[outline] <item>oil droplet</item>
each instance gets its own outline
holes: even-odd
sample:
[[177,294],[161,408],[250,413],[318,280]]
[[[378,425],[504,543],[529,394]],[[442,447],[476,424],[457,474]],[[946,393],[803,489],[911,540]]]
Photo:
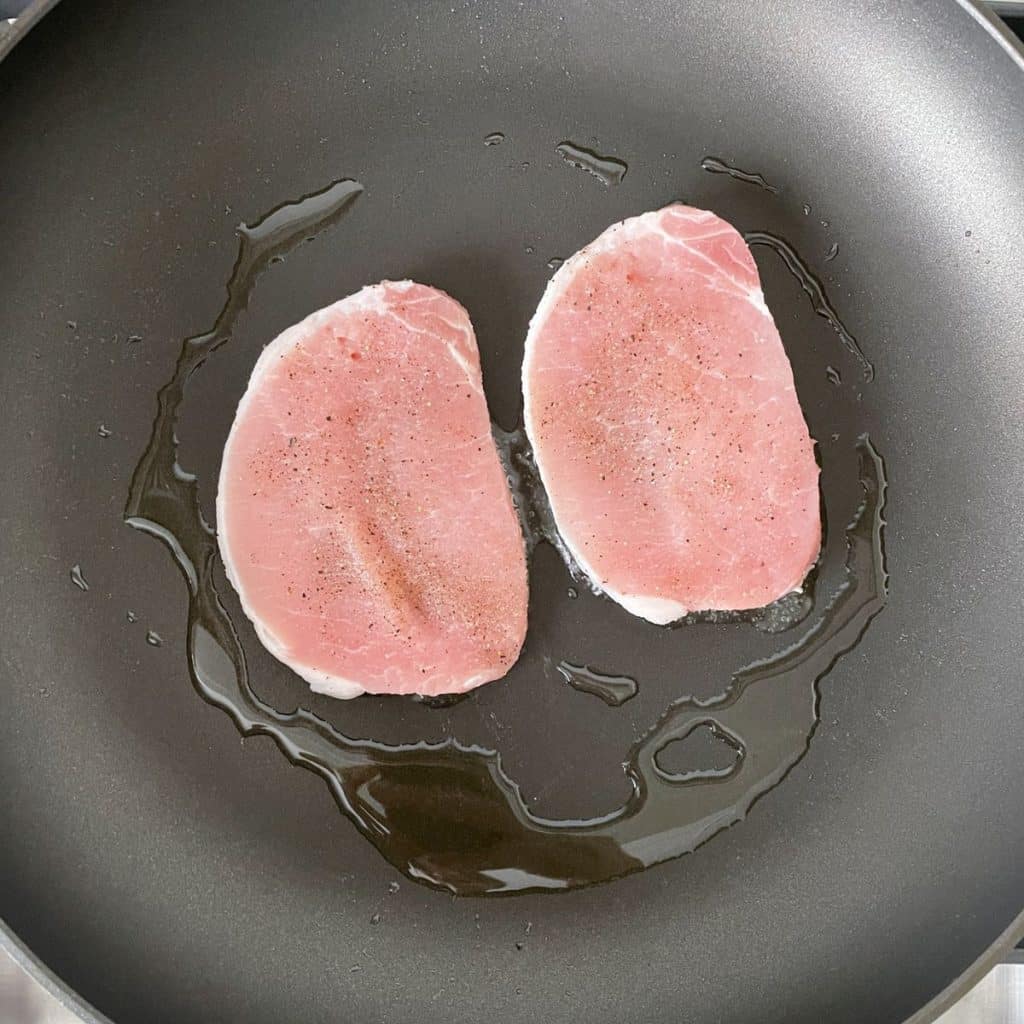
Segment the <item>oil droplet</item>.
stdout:
[[804,216],[809,216],[812,211],[812,205],[805,203],[802,207],[802,211]]
[[829,323],[847,349],[860,363],[864,380],[870,383],[874,378],[874,367],[865,356],[856,339],[846,328],[828,298],[822,284],[788,242],[773,234],[766,232],[748,232],[743,236],[749,245],[765,245],[777,253],[808,296],[815,312]]
[[562,660],[557,666],[557,670],[571,687],[582,692],[599,697],[610,706],[620,706],[635,696],[638,691],[638,683],[633,679],[626,676],[608,675],[600,673],[584,665],[575,665]]
[[625,162],[614,157],[600,155],[594,151],[568,141],[564,141],[556,147],[556,152],[570,165],[583,170],[595,177],[605,186],[619,185],[629,169]]
[[578,592],[576,588],[570,586],[567,590],[567,594],[570,599],[574,599],[578,598]]
[[151,646],[156,647],[160,647],[163,641],[160,635],[153,630],[148,630],[146,636],[146,642]]
[[76,564],[70,569],[70,579],[77,588],[84,592],[89,590],[89,586],[84,576],[80,565]]
[[112,435],[112,431],[107,428],[104,424],[100,424],[97,431],[98,435],[102,438],[107,438]]
[[135,623],[138,618],[136,614],[133,610],[128,610],[126,614],[126,618],[129,623]]
[[555,270],[562,266],[565,261],[560,257],[552,257],[547,262],[547,267],[552,270]]
[[505,135],[500,132],[493,132],[484,137],[484,145],[490,147],[499,145],[505,141]]
[[840,371],[831,365],[826,366],[826,377],[830,383],[836,386],[840,385],[842,381]]
[[713,173],[724,174],[736,180],[755,185],[773,194],[779,194],[779,188],[767,182],[761,174],[749,172],[733,166],[718,158],[711,156],[707,156],[700,162],[703,170]]
[[969,228],[968,230],[965,230],[965,237],[972,237],[972,232]]
[[382,919],[382,915],[379,913],[375,913],[371,916],[370,921],[371,925],[378,925]]
[[833,243],[824,258],[827,263],[834,260],[838,253],[839,249],[838,243]]

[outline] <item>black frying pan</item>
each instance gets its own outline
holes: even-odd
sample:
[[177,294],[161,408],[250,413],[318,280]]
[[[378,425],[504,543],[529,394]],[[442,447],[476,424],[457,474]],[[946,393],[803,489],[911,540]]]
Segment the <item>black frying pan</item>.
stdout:
[[[1019,284],[1024,227],[1021,54],[969,3],[475,4],[76,3],[58,6],[0,66],[0,275],[3,352],[2,653],[0,915],[63,982],[115,1021],[266,1021],[904,1021],[958,976],[962,981],[913,1019],[928,1020],[1022,931],[1024,818],[1020,813],[1024,413]],[[267,739],[246,740],[188,685],[182,579],[160,545],[122,522],[128,486],[182,341],[214,320],[235,255],[234,225],[349,175],[367,188],[344,222],[264,273],[234,334],[192,381],[179,425],[182,463],[195,472],[206,508],[233,409],[259,348],[288,323],[373,279],[410,275],[447,289],[468,307],[478,331],[491,410],[500,425],[515,424],[522,337],[554,256],[565,256],[616,219],[678,199],[713,208],[745,230],[784,237],[821,278],[832,303],[877,369],[868,385],[776,254],[757,248],[765,289],[792,358],[802,403],[818,444],[868,431],[887,461],[889,601],[857,645],[821,682],[820,722],[805,758],[735,826],[686,856],[605,884],[561,894],[458,900],[404,878],[354,829],[313,775],[293,769]],[[448,711],[366,697],[351,705],[315,698],[241,633],[260,694],[284,710],[301,703],[355,735],[411,739],[425,730],[494,745],[511,775],[552,814],[594,814],[621,796],[616,757],[682,686],[703,697],[720,691],[722,667],[767,642],[742,622],[650,634],[597,598],[567,604],[565,568],[543,547],[534,561],[530,643],[518,674]],[[614,712],[541,671],[544,652],[597,654],[641,678],[641,697]],[[630,170],[611,188],[566,165],[553,150],[566,139],[624,159]],[[779,194],[700,168],[708,154],[764,175]],[[655,658],[670,658],[686,681],[654,672]],[[68,577],[77,564],[90,586],[83,592]],[[823,370],[844,368],[838,389]]]

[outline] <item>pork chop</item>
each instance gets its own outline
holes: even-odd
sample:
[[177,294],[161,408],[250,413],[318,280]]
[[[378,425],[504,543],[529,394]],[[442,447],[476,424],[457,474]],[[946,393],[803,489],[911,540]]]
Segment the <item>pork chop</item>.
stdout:
[[526,631],[527,575],[522,534],[491,433],[475,337],[466,311],[442,291],[407,281],[375,284],[306,318],[267,346],[256,364],[224,449],[217,502],[218,536],[226,572],[265,647],[320,692],[345,699],[365,692],[432,695],[462,692],[503,676],[517,659]]
[[595,586],[632,613],[662,625],[695,611],[752,609],[763,606],[798,588],[817,557],[821,541],[817,463],[795,390],[792,370],[763,295],[752,253],[736,229],[712,213],[679,204],[616,223],[565,263],[552,278],[529,327],[523,367],[525,423],[560,535],[573,558]]

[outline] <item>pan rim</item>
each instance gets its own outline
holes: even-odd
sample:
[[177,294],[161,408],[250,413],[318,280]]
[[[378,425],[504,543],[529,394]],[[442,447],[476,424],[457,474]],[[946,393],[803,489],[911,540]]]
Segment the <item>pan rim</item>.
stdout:
[[2,60],[45,14],[55,7],[61,0],[33,0],[15,20],[13,25],[0,38],[0,60]]
[[[1024,907],[982,954],[927,1003],[905,1020],[903,1024],[932,1024],[943,1013],[961,999],[1000,963],[1005,962],[1018,942],[1024,937]],[[0,916],[0,948],[65,1010],[76,1015],[85,1024],[116,1024],[112,1020],[90,1004],[35,954],[4,919]],[[955,4],[971,17],[1017,66],[1024,73],[1024,44],[1014,36],[998,16],[980,0],[952,0]],[[4,59],[44,16],[57,6],[60,0],[33,0],[8,31],[0,37],[0,62]]]
[[115,1024],[111,1020],[86,1001],[67,983],[62,979],[27,946],[4,920],[0,918],[0,949],[10,957],[18,967],[40,986],[66,1011],[75,1015],[85,1024]]

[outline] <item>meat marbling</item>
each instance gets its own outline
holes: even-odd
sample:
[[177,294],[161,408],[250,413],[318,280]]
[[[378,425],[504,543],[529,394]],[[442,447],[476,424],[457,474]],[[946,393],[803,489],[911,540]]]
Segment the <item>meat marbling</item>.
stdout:
[[503,676],[517,659],[526,630],[527,578],[523,539],[491,433],[476,342],[466,310],[441,291],[411,282],[383,282],[310,315],[267,346],[255,366],[224,450],[217,502],[219,544],[228,575],[266,648],[320,692],[347,699],[364,692],[435,694],[461,692]]
[[523,369],[525,423],[559,531],[571,555],[594,584],[633,614],[663,625],[693,611],[753,609],[798,588],[817,557],[821,541],[818,471],[812,442],[795,391],[792,370],[763,295],[751,251],[734,228],[712,213],[678,204],[615,224],[566,262],[552,278],[529,327]]

